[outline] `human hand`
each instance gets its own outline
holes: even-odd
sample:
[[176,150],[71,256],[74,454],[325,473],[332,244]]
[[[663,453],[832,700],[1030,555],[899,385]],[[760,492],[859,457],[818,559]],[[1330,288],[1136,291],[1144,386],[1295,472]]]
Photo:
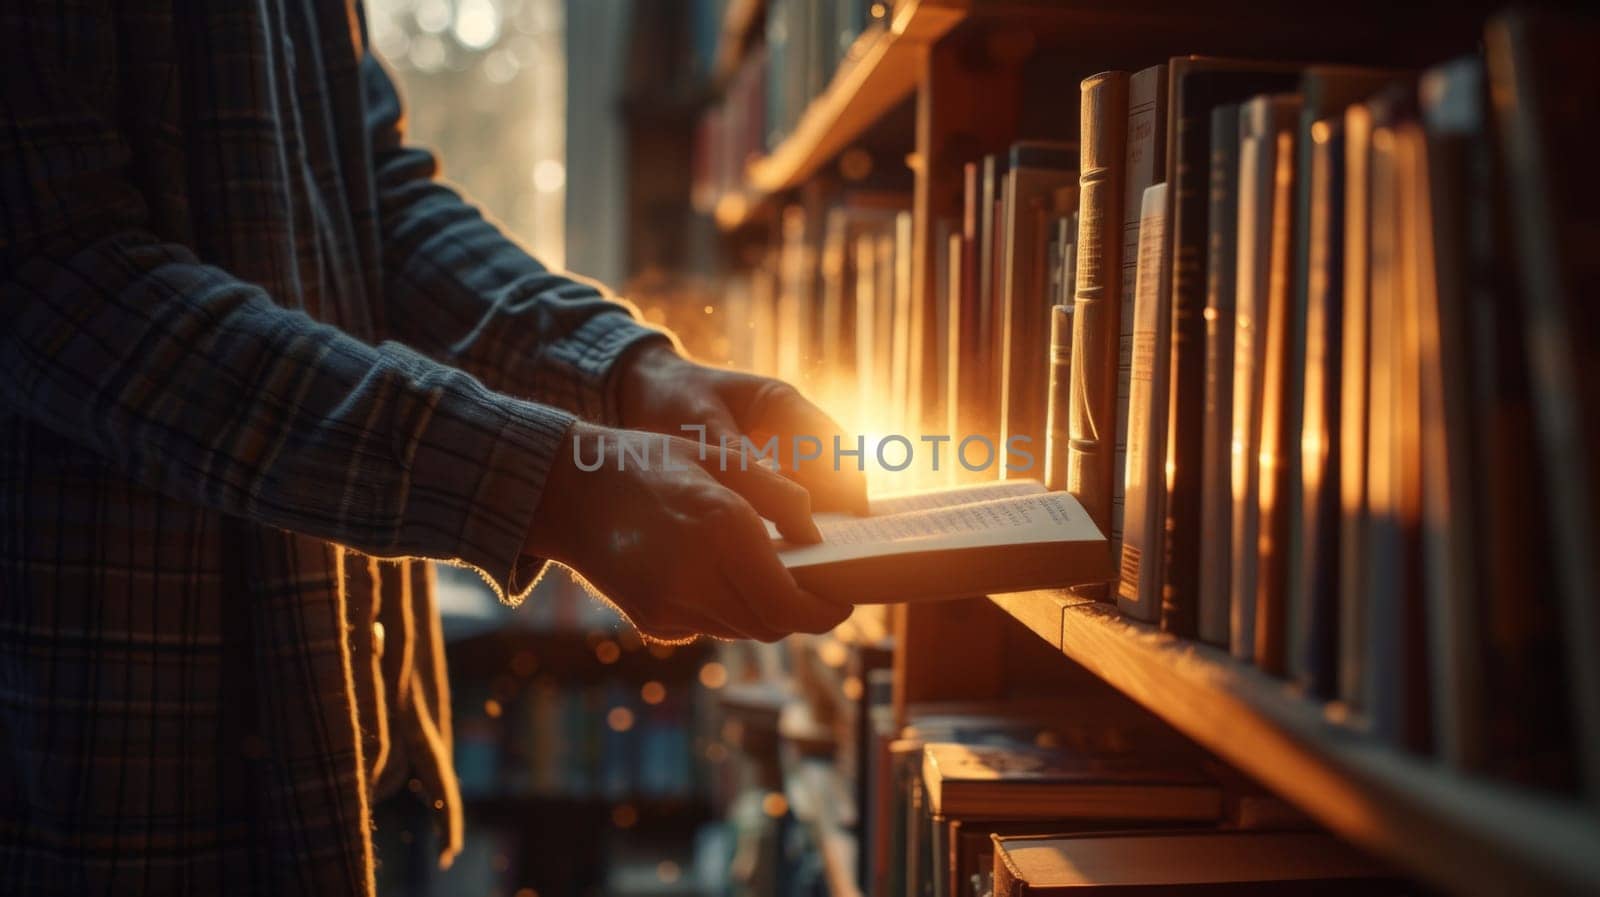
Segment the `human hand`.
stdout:
[[619,378],[621,423],[626,427],[680,436],[684,426],[704,426],[708,456],[714,458],[724,436],[729,447],[741,446],[740,435],[748,436],[756,447],[764,446],[772,436],[778,437],[781,457],[791,461],[795,437],[813,437],[819,442],[819,459],[784,467],[809,492],[817,511],[845,510],[866,513],[866,478],[858,468],[847,464],[836,470],[833,453],[834,439],[843,435],[838,424],[789,384],[774,379],[699,364],[679,356],[671,347],[653,342],[622,358]]
[[730,450],[725,471],[716,454],[701,463],[697,443],[677,437],[579,424],[573,426],[550,471],[525,552],[561,562],[579,572],[623,612],[645,637],[668,642],[699,635],[772,641],[796,631],[824,633],[846,618],[850,610],[802,591],[778,557],[762,517],[772,520],[787,540],[813,543],[821,538],[811,517],[810,498],[805,489]]

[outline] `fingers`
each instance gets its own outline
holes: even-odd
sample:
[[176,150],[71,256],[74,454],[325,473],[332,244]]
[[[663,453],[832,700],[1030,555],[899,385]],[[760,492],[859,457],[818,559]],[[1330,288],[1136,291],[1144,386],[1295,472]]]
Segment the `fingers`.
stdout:
[[801,589],[778,557],[758,520],[751,518],[725,528],[720,570],[754,622],[749,628],[752,636],[764,641],[771,641],[793,632],[823,633],[832,629],[847,617],[850,609],[836,605]]
[[716,479],[744,499],[761,516],[773,521],[785,538],[795,542],[812,543],[821,541],[822,537],[812,517],[811,496],[803,486],[752,461],[743,453],[729,452],[725,470],[718,457],[708,457],[705,468]]
[[792,440],[796,435],[814,437],[820,444],[821,454],[819,458],[796,464],[795,479],[811,491],[814,509],[818,511],[841,510],[863,513],[867,512],[866,477],[854,462],[848,459],[842,461],[834,456],[835,440],[842,449],[853,451],[856,447],[854,436],[845,436],[841,426],[791,385],[776,380],[752,378],[735,412],[747,431],[776,434]]

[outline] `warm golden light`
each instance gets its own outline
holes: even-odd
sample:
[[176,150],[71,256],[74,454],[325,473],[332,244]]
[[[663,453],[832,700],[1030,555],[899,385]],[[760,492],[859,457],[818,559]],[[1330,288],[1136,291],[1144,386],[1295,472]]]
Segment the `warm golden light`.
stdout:
[[661,682],[652,680],[645,683],[641,688],[641,698],[646,704],[653,705],[659,704],[665,699],[666,689]]
[[635,720],[633,712],[629,708],[620,706],[611,708],[606,717],[608,727],[617,732],[626,732],[632,728]]
[[762,811],[771,818],[778,818],[784,815],[788,810],[788,804],[784,795],[776,791],[766,793],[762,800]]
[[611,664],[620,660],[621,648],[615,641],[605,640],[598,643],[594,648],[597,659],[603,664]]
[[713,661],[707,663],[701,667],[698,678],[701,684],[708,689],[721,689],[727,682],[727,672],[725,667],[720,663]]
[[841,684],[841,691],[843,695],[847,700],[854,701],[860,700],[864,693],[864,686],[862,680],[857,676],[848,676]]

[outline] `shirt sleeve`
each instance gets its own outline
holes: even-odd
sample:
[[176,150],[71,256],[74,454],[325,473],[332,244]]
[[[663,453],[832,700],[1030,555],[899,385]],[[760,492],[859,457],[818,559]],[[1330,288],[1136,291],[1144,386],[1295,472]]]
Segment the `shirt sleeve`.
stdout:
[[431,152],[404,144],[402,102],[381,63],[369,51],[361,60],[368,132],[374,150],[374,173],[381,220],[387,325],[392,336],[434,357],[472,372],[494,388],[558,406],[584,418],[614,425],[619,422],[611,376],[617,359],[640,341],[669,341],[669,336],[639,324],[629,304],[608,296],[597,286],[545,268],[436,177],[440,168]]
[[0,22],[0,49],[28,56],[31,77],[7,79],[0,91],[0,265],[0,417],[28,419],[100,455],[134,480],[170,495],[267,525],[301,532],[381,556],[419,556],[463,561],[481,569],[506,593],[523,593],[535,571],[520,554],[548,472],[573,418],[565,411],[495,392],[468,374],[394,343],[372,345],[274,303],[267,294],[152,233],[144,198],[123,176],[131,158],[126,142],[105,115],[93,86],[73,82],[82,66],[55,53],[56,35],[43,33],[51,16]]

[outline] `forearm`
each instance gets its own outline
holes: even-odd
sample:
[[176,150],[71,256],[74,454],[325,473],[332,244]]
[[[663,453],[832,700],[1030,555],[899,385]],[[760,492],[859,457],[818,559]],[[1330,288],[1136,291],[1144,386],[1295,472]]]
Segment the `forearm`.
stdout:
[[30,258],[1,282],[7,319],[0,340],[0,403],[107,458],[133,479],[174,496],[275,527],[302,532],[382,556],[412,555],[463,560],[485,570],[507,591],[521,590],[517,564],[549,467],[572,418],[555,409],[494,393],[469,376],[393,344],[374,347],[273,303],[261,290],[197,262],[184,249],[127,232],[62,258]]
[[363,63],[384,256],[386,333],[430,356],[473,373],[495,389],[549,403],[589,419],[614,423],[618,417],[609,383],[617,358],[643,340],[667,341],[663,334],[637,322],[630,305],[606,296],[598,287],[544,267],[436,177],[439,169],[432,153],[403,144],[401,103],[381,65],[370,55]]

